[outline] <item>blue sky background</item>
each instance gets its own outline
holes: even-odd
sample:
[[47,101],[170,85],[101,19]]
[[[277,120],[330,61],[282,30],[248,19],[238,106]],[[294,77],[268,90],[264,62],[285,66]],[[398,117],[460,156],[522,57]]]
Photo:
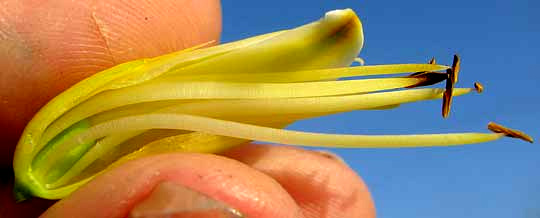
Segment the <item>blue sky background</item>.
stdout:
[[[485,93],[455,98],[450,118],[443,121],[440,115],[441,101],[424,102],[404,105],[397,109],[385,111],[357,111],[299,122],[288,128],[292,129],[331,133],[366,134],[391,134],[484,131],[489,121],[495,121],[513,128],[525,130],[535,138],[540,138],[538,129],[540,118],[540,75],[540,1],[533,0],[477,1],[468,0],[440,1],[417,0],[397,1],[357,1],[275,0],[271,1],[225,0],[223,4],[224,29],[222,37],[223,43],[259,34],[297,26],[316,20],[329,10],[345,8],[353,8],[364,22],[365,46],[360,55],[369,64],[410,63],[424,62],[434,55],[440,63],[450,64],[454,52],[462,56],[462,69],[458,86],[469,87],[476,81],[482,82],[486,88]],[[507,217],[540,218],[540,146],[516,140],[505,139],[487,144],[445,148],[393,149],[382,150],[372,149],[334,149],[367,181],[377,206],[378,216],[382,218],[399,217]]]

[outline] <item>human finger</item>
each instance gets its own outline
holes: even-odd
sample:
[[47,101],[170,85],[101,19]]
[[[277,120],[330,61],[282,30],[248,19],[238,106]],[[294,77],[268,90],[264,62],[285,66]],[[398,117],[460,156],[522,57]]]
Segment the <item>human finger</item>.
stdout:
[[[261,218],[270,217],[302,217],[300,210],[294,201],[284,189],[275,181],[266,175],[237,161],[217,155],[188,153],[173,153],[147,157],[128,162],[108,172],[97,177],[66,198],[58,202],[46,211],[42,217],[127,217],[132,209],[139,203],[150,196],[153,189],[164,182],[171,182],[203,194],[226,204],[239,211],[246,217],[257,217]],[[166,214],[158,215],[177,215],[163,210]]]
[[330,153],[311,151],[299,148],[284,146],[248,144],[244,146],[236,147],[224,154],[238,160],[270,176],[280,183],[302,209],[304,217],[308,218],[367,217],[375,217],[375,209],[373,201],[367,187],[360,177],[338,157]]

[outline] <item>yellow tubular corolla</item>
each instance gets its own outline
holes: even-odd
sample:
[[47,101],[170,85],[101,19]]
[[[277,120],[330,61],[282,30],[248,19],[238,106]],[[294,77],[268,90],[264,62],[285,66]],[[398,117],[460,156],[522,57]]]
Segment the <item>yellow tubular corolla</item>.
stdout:
[[[16,181],[15,194],[20,201],[31,196],[54,199],[66,196],[94,177],[123,162],[149,155],[166,152],[221,152],[228,148],[254,140],[295,145],[358,148],[384,148],[458,145],[485,142],[507,136],[520,138],[533,142],[531,138],[520,132],[495,124],[490,124],[490,129],[496,133],[471,133],[396,135],[349,135],[314,133],[281,129],[298,120],[355,110],[382,110],[395,108],[404,103],[445,98],[445,115],[449,110],[449,97],[471,93],[471,88],[454,88],[459,67],[458,60],[451,67],[437,64],[433,61],[428,64],[396,64],[347,67],[357,59],[363,44],[362,23],[351,9],[329,11],[318,21],[292,29],[262,35],[231,43],[205,48],[209,43],[158,57],[128,62],[99,73],[80,82],[53,99],[36,114],[23,133],[16,150],[14,161]],[[450,82],[447,89],[417,87],[435,84],[445,80]],[[360,78],[385,74],[384,78]],[[337,80],[345,77],[356,77],[351,80]],[[394,74],[413,73],[409,75]]]

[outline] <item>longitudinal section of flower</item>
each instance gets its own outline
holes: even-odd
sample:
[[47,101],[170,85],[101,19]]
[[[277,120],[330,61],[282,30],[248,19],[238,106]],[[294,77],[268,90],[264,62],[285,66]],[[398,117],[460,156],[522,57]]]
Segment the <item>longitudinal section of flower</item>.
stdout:
[[[284,130],[286,126],[298,120],[355,110],[384,110],[398,108],[401,104],[443,98],[442,115],[448,117],[453,97],[484,89],[478,82],[474,88],[455,88],[459,70],[459,57],[455,56],[451,66],[436,64],[434,59],[427,64],[396,64],[347,67],[356,59],[363,45],[363,30],[360,20],[351,9],[329,11],[323,18],[300,27],[206,48],[209,43],[158,57],[131,61],[103,71],[80,82],[54,98],[38,112],[27,126],[16,149],[14,161],[17,198],[24,199],[31,195],[54,199],[66,196],[96,175],[128,160],[163,152],[195,152],[218,153],[234,146],[254,140],[293,145],[357,148],[382,148],[459,145],[486,142],[505,136],[520,138],[532,142],[532,138],[521,132],[495,124],[487,126],[494,133],[466,133],[399,135],[351,135],[318,133]],[[444,88],[424,88],[444,81]]]

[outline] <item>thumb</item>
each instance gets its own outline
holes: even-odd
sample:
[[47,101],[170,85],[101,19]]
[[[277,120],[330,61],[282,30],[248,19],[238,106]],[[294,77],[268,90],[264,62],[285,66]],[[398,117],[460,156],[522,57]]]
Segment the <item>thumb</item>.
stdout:
[[0,146],[0,166],[5,166],[10,164],[16,142],[26,124],[42,105],[63,90],[84,78],[120,63],[139,58],[156,56],[213,40],[218,40],[221,29],[221,15],[219,0],[172,0],[154,1],[132,0],[113,0],[77,1],[66,0],[52,1],[24,1],[3,1],[0,5],[0,86],[0,138],[4,139]]

